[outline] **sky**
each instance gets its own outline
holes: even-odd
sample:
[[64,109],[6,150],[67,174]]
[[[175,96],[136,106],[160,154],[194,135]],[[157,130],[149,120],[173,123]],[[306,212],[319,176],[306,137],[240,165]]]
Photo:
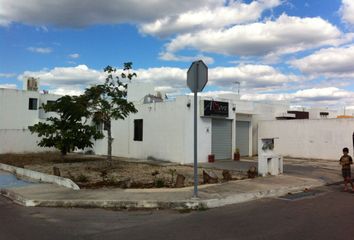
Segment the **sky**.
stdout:
[[209,95],[215,95],[227,92],[236,92],[240,83],[241,99],[255,101],[287,101],[293,106],[304,106],[338,108],[346,107],[354,109],[354,0],[171,0],[17,0],[0,0],[0,88],[22,88],[22,80],[31,77],[38,77],[42,88],[58,94],[79,94],[89,85],[101,83],[104,79],[103,68],[108,65],[114,66],[120,69],[124,62],[133,62],[133,67],[138,76],[133,82],[152,83],[160,90],[166,92],[171,96],[188,93],[186,86],[186,73],[192,61],[202,59],[209,67],[209,80],[204,92]]

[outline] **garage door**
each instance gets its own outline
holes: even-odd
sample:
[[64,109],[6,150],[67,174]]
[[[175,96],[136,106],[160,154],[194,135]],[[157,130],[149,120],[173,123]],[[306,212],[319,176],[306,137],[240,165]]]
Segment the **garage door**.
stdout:
[[229,159],[231,158],[232,150],[232,121],[228,120],[218,119],[213,119],[212,122],[212,154],[216,155],[215,156],[215,159]]
[[237,147],[240,151],[240,155],[243,156],[248,156],[249,154],[249,130],[250,122],[246,121],[236,121],[236,149]]

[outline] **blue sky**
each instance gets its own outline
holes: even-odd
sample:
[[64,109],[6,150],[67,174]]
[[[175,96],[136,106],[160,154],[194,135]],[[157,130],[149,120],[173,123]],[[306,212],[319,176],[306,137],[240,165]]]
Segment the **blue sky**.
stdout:
[[206,91],[212,95],[235,90],[235,81],[241,82],[242,99],[261,101],[287,100],[293,105],[343,107],[354,107],[354,67],[350,66],[354,59],[354,0],[249,0],[245,1],[203,0],[188,1],[180,0],[147,0],[143,2],[136,0],[107,0],[103,1],[87,0],[30,0],[24,1],[0,0],[0,87],[13,88],[21,88],[23,79],[30,76],[39,77],[42,88],[61,94],[65,93],[76,94],[90,84],[99,83],[103,78],[102,70],[106,65],[121,66],[123,62],[132,61],[138,74],[137,82],[149,82],[172,95],[185,93],[185,73],[193,60],[202,59],[208,64],[210,78]]

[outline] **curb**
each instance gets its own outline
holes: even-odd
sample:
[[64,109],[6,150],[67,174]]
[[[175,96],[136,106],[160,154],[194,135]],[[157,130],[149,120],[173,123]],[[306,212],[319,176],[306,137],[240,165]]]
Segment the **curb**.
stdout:
[[137,210],[148,209],[163,209],[186,210],[201,210],[214,208],[251,201],[263,198],[270,198],[283,196],[290,192],[296,192],[303,191],[306,187],[307,189],[325,186],[326,184],[322,182],[315,184],[305,184],[300,186],[286,187],[270,190],[246,193],[234,194],[224,198],[202,199],[190,199],[178,201],[141,200],[137,201],[117,200],[55,200],[27,199],[21,195],[14,192],[14,191],[7,189],[1,189],[0,194],[20,205],[28,207],[62,207],[67,208],[71,207],[82,208],[101,208],[124,209],[133,209]]
[[79,186],[76,184],[70,179],[56,176],[42,173],[27,169],[21,168],[6,164],[0,163],[0,170],[3,170],[12,173],[12,174],[25,177],[43,182],[56,184],[63,187],[69,188],[75,190],[80,190]]

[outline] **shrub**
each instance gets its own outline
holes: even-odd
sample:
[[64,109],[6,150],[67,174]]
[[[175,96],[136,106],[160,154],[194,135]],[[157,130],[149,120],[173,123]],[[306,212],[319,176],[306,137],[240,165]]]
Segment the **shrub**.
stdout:
[[89,179],[86,175],[82,174],[80,174],[80,175],[76,177],[76,181],[79,182],[88,182],[89,180]]

